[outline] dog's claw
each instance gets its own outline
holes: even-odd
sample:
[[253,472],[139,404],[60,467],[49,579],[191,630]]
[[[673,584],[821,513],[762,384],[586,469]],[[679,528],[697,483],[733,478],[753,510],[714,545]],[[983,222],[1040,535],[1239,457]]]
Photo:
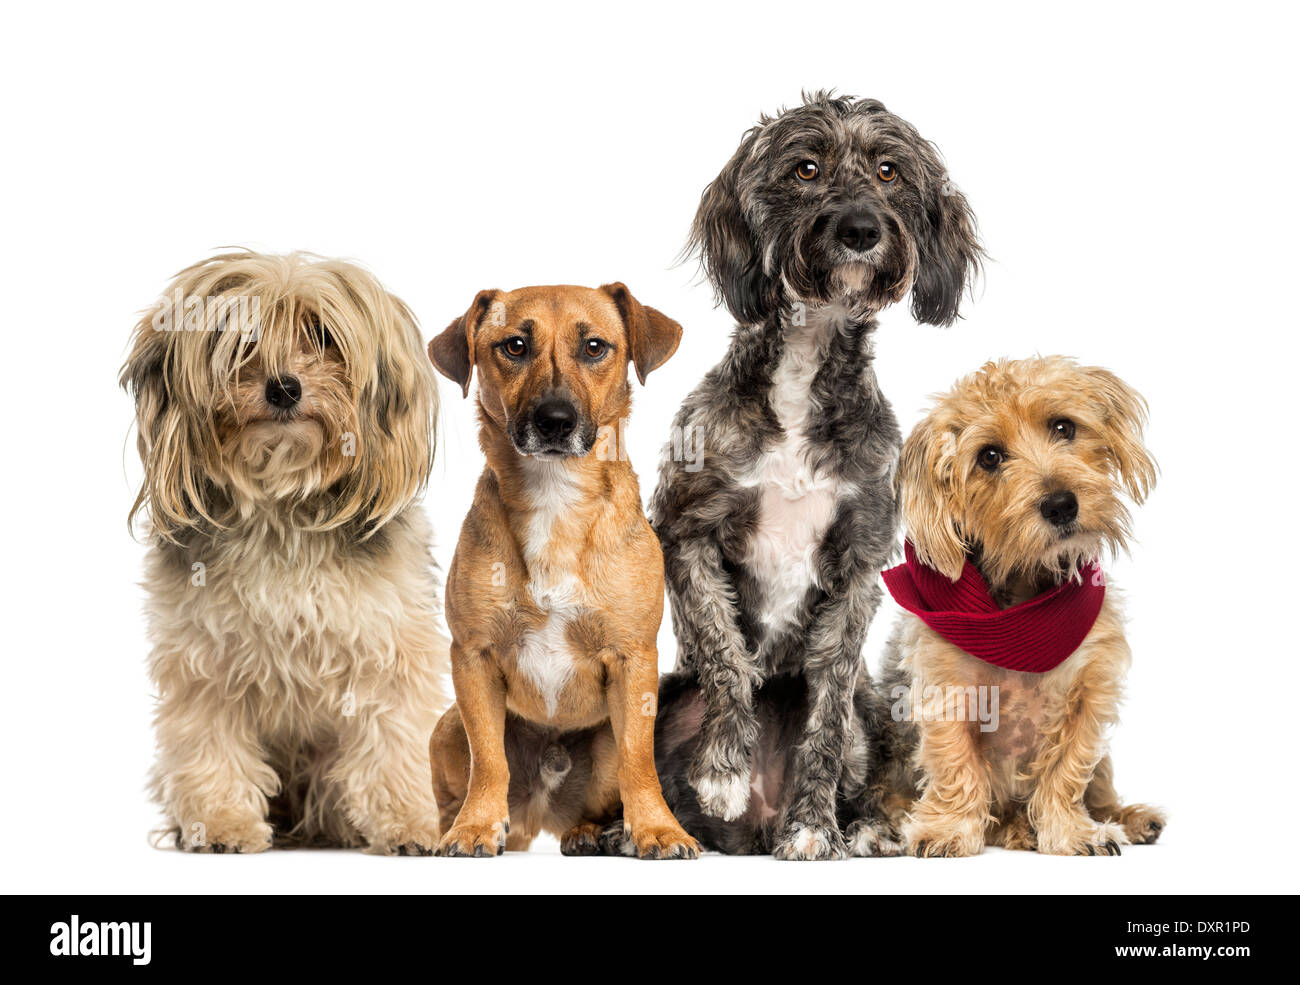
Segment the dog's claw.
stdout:
[[442,839],[433,854],[443,857],[465,857],[482,858],[495,857],[503,854],[505,847],[505,821],[486,825],[468,824],[464,826],[453,826]]
[[699,857],[699,844],[674,822],[670,824],[659,825],[645,824],[631,829],[624,835],[623,852],[643,860],[668,860]]

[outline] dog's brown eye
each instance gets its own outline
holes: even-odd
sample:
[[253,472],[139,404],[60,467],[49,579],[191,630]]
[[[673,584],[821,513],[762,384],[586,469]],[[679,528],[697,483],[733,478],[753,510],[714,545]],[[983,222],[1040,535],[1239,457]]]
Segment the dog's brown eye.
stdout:
[[804,160],[797,165],[795,172],[798,178],[805,181],[810,181],[816,178],[819,173],[819,167],[813,160]]
[[881,181],[889,182],[893,181],[897,175],[897,168],[893,163],[887,162],[883,162],[878,165],[877,174]]
[[522,357],[526,354],[528,346],[527,340],[522,337],[517,336],[506,339],[501,345],[502,349],[509,357],[517,359]]
[[1053,436],[1061,439],[1067,441],[1073,440],[1076,432],[1076,426],[1071,420],[1064,418],[1053,420],[1049,426]]
[[995,446],[987,446],[978,453],[977,459],[979,466],[988,471],[995,471],[1002,463],[1005,456],[1003,451],[999,448]]
[[593,338],[588,340],[584,343],[583,350],[584,354],[590,359],[597,360],[601,358],[605,355],[609,348],[608,343],[601,339]]

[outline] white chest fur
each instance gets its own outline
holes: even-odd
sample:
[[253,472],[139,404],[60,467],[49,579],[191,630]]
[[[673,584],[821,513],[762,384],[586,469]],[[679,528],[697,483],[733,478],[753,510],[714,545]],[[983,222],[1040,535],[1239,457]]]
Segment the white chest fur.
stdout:
[[831,307],[809,315],[807,325],[788,327],[781,360],[773,375],[770,401],[785,434],[760,456],[741,484],[759,490],[759,519],[748,546],[746,564],[764,589],[762,619],[770,638],[798,623],[799,608],[809,588],[817,583],[816,554],[844,489],[841,480],[813,467],[806,432],[811,411],[810,388],[825,355],[829,340],[843,313]]
[[582,491],[563,462],[530,458],[525,460],[532,511],[523,539],[522,549],[529,572],[528,590],[534,602],[546,615],[546,621],[539,629],[525,634],[520,643],[518,658],[519,671],[537,687],[546,705],[548,716],[554,717],[560,696],[573,674],[574,660],[567,639],[568,625],[577,614],[583,601],[580,582],[573,575],[573,558],[554,547],[559,527],[578,505]]

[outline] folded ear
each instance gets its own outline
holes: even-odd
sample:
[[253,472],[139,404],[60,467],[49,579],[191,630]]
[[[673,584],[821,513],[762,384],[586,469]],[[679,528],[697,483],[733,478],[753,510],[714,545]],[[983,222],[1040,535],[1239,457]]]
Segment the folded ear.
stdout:
[[1141,504],[1155,484],[1158,467],[1144,443],[1143,434],[1147,418],[1147,402],[1138,392],[1110,371],[1095,367],[1081,369],[1087,381],[1087,389],[1099,398],[1103,411],[1102,432],[1121,481],[1134,502]]
[[429,358],[440,373],[462,386],[463,397],[468,395],[474,364],[475,337],[478,328],[499,297],[501,291],[494,289],[479,291],[466,313],[455,320],[428,344]]
[[682,331],[680,324],[655,309],[641,305],[621,282],[603,285],[600,289],[612,298],[619,311],[627,331],[631,350],[631,356],[639,381],[644,385],[647,375],[671,357],[678,347]]
[[966,548],[956,526],[951,499],[955,460],[956,438],[952,431],[940,427],[933,414],[919,423],[904,443],[900,461],[898,481],[906,533],[921,561],[953,581],[960,579],[966,560]]

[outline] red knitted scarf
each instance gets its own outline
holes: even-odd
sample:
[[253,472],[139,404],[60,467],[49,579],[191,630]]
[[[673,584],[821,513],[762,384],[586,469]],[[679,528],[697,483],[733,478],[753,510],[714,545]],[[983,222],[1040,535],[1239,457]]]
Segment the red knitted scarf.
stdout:
[[1055,668],[1074,652],[1089,633],[1099,613],[1105,594],[1104,579],[1097,561],[1082,573],[1082,580],[1070,580],[1042,594],[1007,609],[1000,609],[978,569],[968,560],[956,583],[919,561],[910,542],[905,543],[906,563],[882,573],[886,586],[899,605],[915,615],[946,640],[982,660],[1005,669],[1041,673]]

